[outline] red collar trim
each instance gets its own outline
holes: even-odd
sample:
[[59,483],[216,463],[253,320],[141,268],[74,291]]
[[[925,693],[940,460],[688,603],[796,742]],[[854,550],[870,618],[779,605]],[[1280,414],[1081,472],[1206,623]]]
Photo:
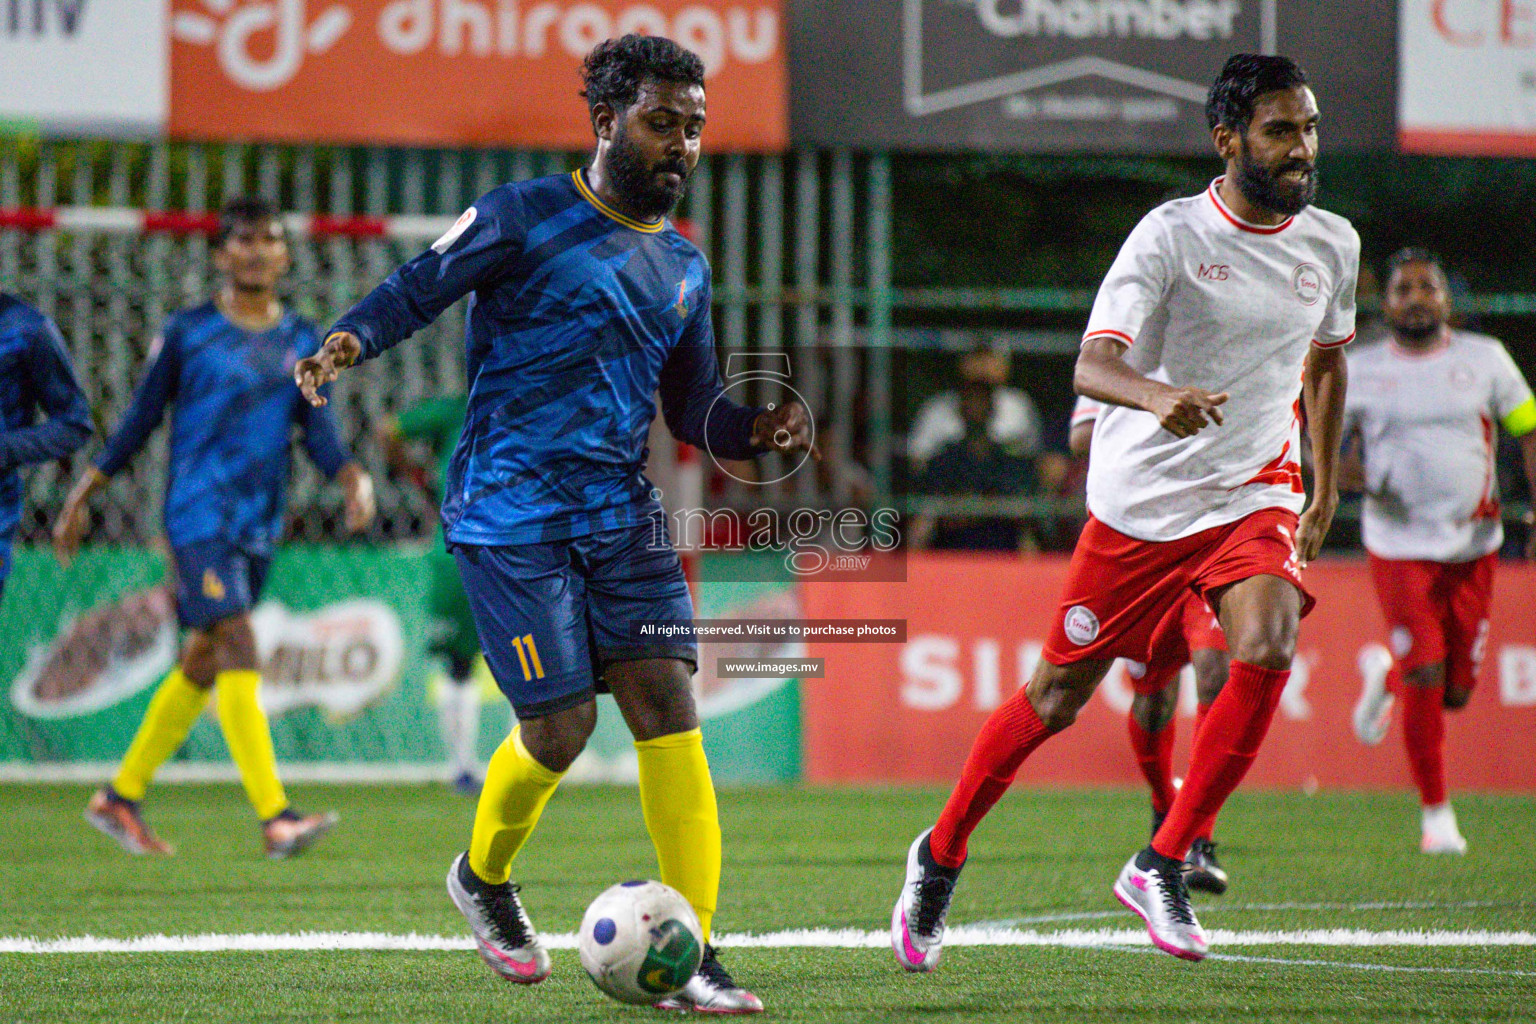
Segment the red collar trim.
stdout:
[[1226,205],[1221,198],[1218,189],[1225,176],[1220,176],[1211,183],[1207,190],[1207,194],[1218,212],[1232,224],[1241,230],[1252,233],[1266,235],[1276,234],[1284,230],[1294,222],[1294,216],[1288,217],[1278,225],[1257,225],[1236,216]]

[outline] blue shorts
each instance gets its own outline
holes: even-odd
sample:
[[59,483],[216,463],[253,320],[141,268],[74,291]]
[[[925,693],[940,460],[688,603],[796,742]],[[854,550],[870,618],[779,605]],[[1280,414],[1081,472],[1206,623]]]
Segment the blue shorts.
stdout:
[[176,598],[178,617],[183,628],[202,630],[223,619],[250,611],[261,596],[271,559],[269,554],[258,554],[242,549],[227,540],[216,538],[174,548],[173,555],[177,578]]
[[582,704],[604,689],[602,674],[614,662],[673,657],[697,668],[697,651],[691,635],[655,636],[645,627],[656,624],[691,625],[693,613],[691,598],[680,560],[669,542],[655,543],[652,522],[558,541],[509,546],[451,545],[488,665],[519,719],[540,717]]

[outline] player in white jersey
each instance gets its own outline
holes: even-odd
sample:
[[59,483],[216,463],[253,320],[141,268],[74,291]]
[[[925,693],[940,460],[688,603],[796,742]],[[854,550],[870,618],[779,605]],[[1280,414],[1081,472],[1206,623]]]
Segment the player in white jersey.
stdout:
[[[1358,737],[1367,744],[1379,743],[1388,729],[1395,693],[1402,699],[1405,746],[1422,805],[1421,849],[1427,853],[1463,854],[1467,847],[1446,794],[1444,763],[1444,710],[1464,708],[1470,698],[1487,640],[1494,571],[1503,535],[1494,460],[1499,424],[1520,440],[1526,474],[1536,494],[1536,398],[1513,361],[1498,340],[1449,327],[1450,298],[1443,269],[1427,250],[1407,249],[1393,257],[1383,307],[1391,337],[1350,355],[1346,432],[1360,460],[1346,459],[1365,492],[1363,535],[1380,604],[1389,627],[1390,659],[1361,654],[1366,683],[1353,720]],[[1525,552],[1536,557],[1535,530]]]
[[[1172,806],[1176,793],[1172,751],[1176,736],[1175,716],[1183,667],[1193,666],[1196,694],[1195,735],[1228,677],[1228,649],[1221,627],[1206,602],[1191,590],[1172,608],[1154,630],[1146,653],[1128,661],[1127,672],[1134,694],[1127,718],[1127,733],[1139,768],[1151,789],[1152,833],[1155,837]],[[1211,826],[1196,836],[1185,859],[1184,874],[1187,887],[1220,895],[1227,890],[1228,878],[1217,857]],[[1078,397],[1072,411],[1068,447],[1074,458],[1088,456],[1095,422],[1107,406],[1089,397]]]
[[[1192,911],[1181,869],[1186,853],[1252,764],[1289,674],[1299,620],[1313,602],[1301,586],[1300,569],[1318,552],[1337,506],[1336,473],[1346,369],[1341,347],[1353,338],[1358,237],[1345,219],[1314,209],[1318,109],[1302,70],[1286,57],[1240,54],[1228,60],[1209,93],[1206,114],[1227,173],[1202,194],[1157,207],[1132,231],[1099,290],[1076,367],[1075,390],[1111,406],[1095,423],[1088,481],[1089,520],[1074,552],[1056,622],[1030,683],[991,714],[936,825],[916,837],[908,851],[906,880],[892,913],[892,943],[906,970],[932,970],[939,958],[945,919],[970,834],[1008,787],[1025,758],[1051,735],[1069,726],[1117,656],[1136,658],[1147,650],[1153,630],[1186,594],[1194,591],[1218,614],[1232,657],[1228,680],[1195,739],[1189,774],[1151,845],[1128,860],[1114,886],[1115,896],[1145,920],[1157,948],[1191,960],[1206,956],[1207,940]],[[1299,407],[1304,395],[1314,456],[1316,494],[1306,513],[1299,461]]]

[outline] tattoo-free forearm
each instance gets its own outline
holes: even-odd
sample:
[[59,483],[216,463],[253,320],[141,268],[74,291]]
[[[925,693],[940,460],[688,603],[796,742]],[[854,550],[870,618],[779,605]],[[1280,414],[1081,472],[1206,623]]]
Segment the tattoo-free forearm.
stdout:
[[1073,382],[1077,394],[1103,402],[1150,411],[1152,398],[1167,386],[1142,375],[1126,363],[1122,356],[1126,349],[1125,344],[1103,336],[1091,338],[1084,342],[1076,363]]
[[1307,358],[1303,380],[1303,395],[1313,456],[1315,501],[1320,495],[1330,499],[1336,498],[1339,484],[1340,444],[1342,437],[1347,379],[1347,364],[1341,349],[1326,349],[1312,348]]

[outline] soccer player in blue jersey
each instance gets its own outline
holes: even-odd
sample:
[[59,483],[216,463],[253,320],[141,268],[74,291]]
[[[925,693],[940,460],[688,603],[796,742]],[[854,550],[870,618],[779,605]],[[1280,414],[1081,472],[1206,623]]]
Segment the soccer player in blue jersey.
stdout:
[[[87,401],[76,380],[63,340],[55,326],[41,313],[12,296],[0,292],[0,596],[11,568],[11,544],[20,520],[23,490],[20,468],[68,456],[84,443],[91,431]],[[39,423],[38,411],[46,417]]]
[[697,162],[705,117],[704,68],[697,56],[666,39],[633,35],[599,44],[585,59],[585,93],[597,142],[591,165],[574,173],[503,186],[480,198],[432,248],[401,268],[338,322],[318,355],[298,365],[295,378],[310,399],[344,367],[393,347],[467,293],[468,418],[450,465],[442,512],[447,542],[458,563],[489,666],[520,721],[489,763],[468,851],[449,868],[447,889],[473,929],[481,955],[502,977],[528,984],[547,977],[551,963],[510,879],[512,865],[551,794],[593,731],[598,689],[612,692],[636,741],[641,804],[664,882],[679,890],[696,909],[707,938],[703,965],[681,994],[659,1005],[719,1012],[758,1012],[762,1002],[731,979],[708,944],[720,873],[722,836],[689,680],[698,656],[691,637],[664,639],[642,631],[645,624],[691,622],[690,593],[644,470],[656,392],[672,434],[727,460],[812,447],[805,408],[744,409],[725,398],[713,345],[709,268],[704,256],[666,221]]
[[315,328],[281,304],[275,289],[291,263],[284,230],[274,208],[259,199],[236,199],[222,209],[213,260],[224,281],[214,300],[170,317],[152,348],[148,369],[121,424],[73,489],[54,531],[55,549],[66,564],[77,549],[89,523],[88,501],[145,443],[169,407],[173,407],[164,526],[173,554],[178,616],[187,633],[179,664],[160,685],[112,783],[94,794],[86,810],[87,820],[133,854],[173,852],[145,825],[138,806],[156,769],[180,746],[213,693],[224,738],[262,826],[267,856],[292,857],[324,835],[336,822],[335,814],[300,815],[291,808],[279,779],[267,719],[258,701],[259,671],[250,611],[260,596],[274,546],[282,532],[291,430],[299,425],[311,460],[345,489],[347,529],[364,530],[373,516],[372,482],[341,444],[331,412],[313,407],[295,395],[290,382],[294,365],[319,347]]

